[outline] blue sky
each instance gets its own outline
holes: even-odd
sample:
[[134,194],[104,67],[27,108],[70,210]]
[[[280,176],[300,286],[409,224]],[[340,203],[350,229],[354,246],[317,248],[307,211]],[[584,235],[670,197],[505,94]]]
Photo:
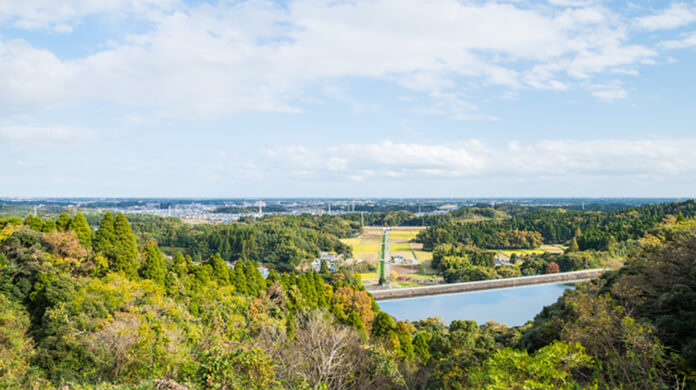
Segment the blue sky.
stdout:
[[620,196],[659,196],[692,197],[696,191],[696,1],[633,2],[600,0],[497,1],[415,0],[294,1],[60,0],[0,2],[0,196],[147,196],[244,197],[329,196],[333,197]]

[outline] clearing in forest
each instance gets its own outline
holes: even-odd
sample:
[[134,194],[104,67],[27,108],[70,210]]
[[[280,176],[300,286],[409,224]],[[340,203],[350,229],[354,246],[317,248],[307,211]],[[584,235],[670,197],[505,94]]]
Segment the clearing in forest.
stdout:
[[373,262],[378,260],[378,254],[380,250],[381,238],[384,229],[380,227],[364,227],[362,233],[359,237],[347,239],[341,239],[342,242],[348,245],[352,248],[354,258]]
[[[391,257],[401,256],[405,259],[415,259],[417,264],[393,264],[389,267],[393,278],[406,277],[416,280],[426,280],[432,278],[436,271],[431,268],[432,252],[423,250],[423,244],[415,242],[416,235],[425,227],[390,227],[389,240]],[[367,261],[375,265],[375,272],[359,273],[363,281],[379,278],[380,271],[378,261],[380,253],[381,239],[384,231],[384,227],[364,227],[361,236],[354,238],[340,240],[346,244],[351,246],[353,250],[353,258]]]

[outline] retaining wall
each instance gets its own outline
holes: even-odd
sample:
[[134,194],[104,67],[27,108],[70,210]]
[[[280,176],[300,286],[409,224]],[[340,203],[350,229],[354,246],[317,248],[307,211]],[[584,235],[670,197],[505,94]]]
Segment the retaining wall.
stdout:
[[530,276],[491,280],[434,285],[430,286],[391,289],[371,290],[370,292],[376,300],[381,300],[410,297],[431,295],[484,290],[489,289],[520,286],[547,283],[569,281],[574,281],[592,279],[597,277],[607,270],[604,269],[594,269],[560,273]]

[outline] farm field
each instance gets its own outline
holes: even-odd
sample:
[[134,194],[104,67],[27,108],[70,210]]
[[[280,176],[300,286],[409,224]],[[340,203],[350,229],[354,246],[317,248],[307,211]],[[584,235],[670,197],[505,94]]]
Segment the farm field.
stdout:
[[345,244],[351,246],[354,258],[374,262],[378,260],[378,256],[381,244],[381,237],[383,230],[382,228],[369,227],[365,227],[361,236],[356,238],[342,239],[340,240]]
[[357,273],[363,281],[370,280],[374,280],[378,279],[377,274],[377,272],[368,272],[364,273]]
[[497,249],[493,251],[503,254],[508,257],[515,253],[519,256],[532,255],[542,254],[545,253],[560,254],[565,251],[566,247],[561,245],[542,245],[541,247],[534,249]]
[[[432,252],[424,251],[421,243],[412,242],[424,227],[391,227],[389,235],[390,255],[393,257],[400,256],[406,259],[414,259],[418,261],[417,265],[406,265],[392,264],[390,268],[392,278],[405,277],[412,278],[413,281],[424,281],[433,279],[435,272],[430,266],[432,258]],[[384,229],[383,227],[364,227],[361,236],[353,238],[340,240],[344,243],[352,247],[354,259],[362,259],[378,267],[375,272],[358,273],[363,281],[374,281],[378,279],[380,270],[378,262],[381,249],[381,239]]]
[[[390,245],[391,255],[395,257],[400,256],[406,259],[414,259],[418,261],[418,265],[405,265],[393,264],[391,267],[391,273],[392,279],[399,278],[409,278],[415,281],[427,281],[433,278],[435,271],[429,266],[432,259],[432,252],[424,251],[421,243],[413,242],[418,234],[424,228],[420,227],[393,227],[390,233]],[[415,285],[413,282],[398,281],[393,287],[402,287]]]

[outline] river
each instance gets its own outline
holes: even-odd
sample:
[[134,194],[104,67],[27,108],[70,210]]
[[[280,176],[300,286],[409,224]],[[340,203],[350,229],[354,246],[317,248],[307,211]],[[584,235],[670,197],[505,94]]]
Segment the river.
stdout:
[[574,283],[563,282],[533,285],[478,291],[397,299],[378,301],[380,308],[397,319],[415,321],[431,317],[438,317],[447,324],[453,320],[474,320],[480,324],[490,321],[502,323],[512,326],[522,325],[530,320],[546,306],[555,302],[567,288],[574,288]]

